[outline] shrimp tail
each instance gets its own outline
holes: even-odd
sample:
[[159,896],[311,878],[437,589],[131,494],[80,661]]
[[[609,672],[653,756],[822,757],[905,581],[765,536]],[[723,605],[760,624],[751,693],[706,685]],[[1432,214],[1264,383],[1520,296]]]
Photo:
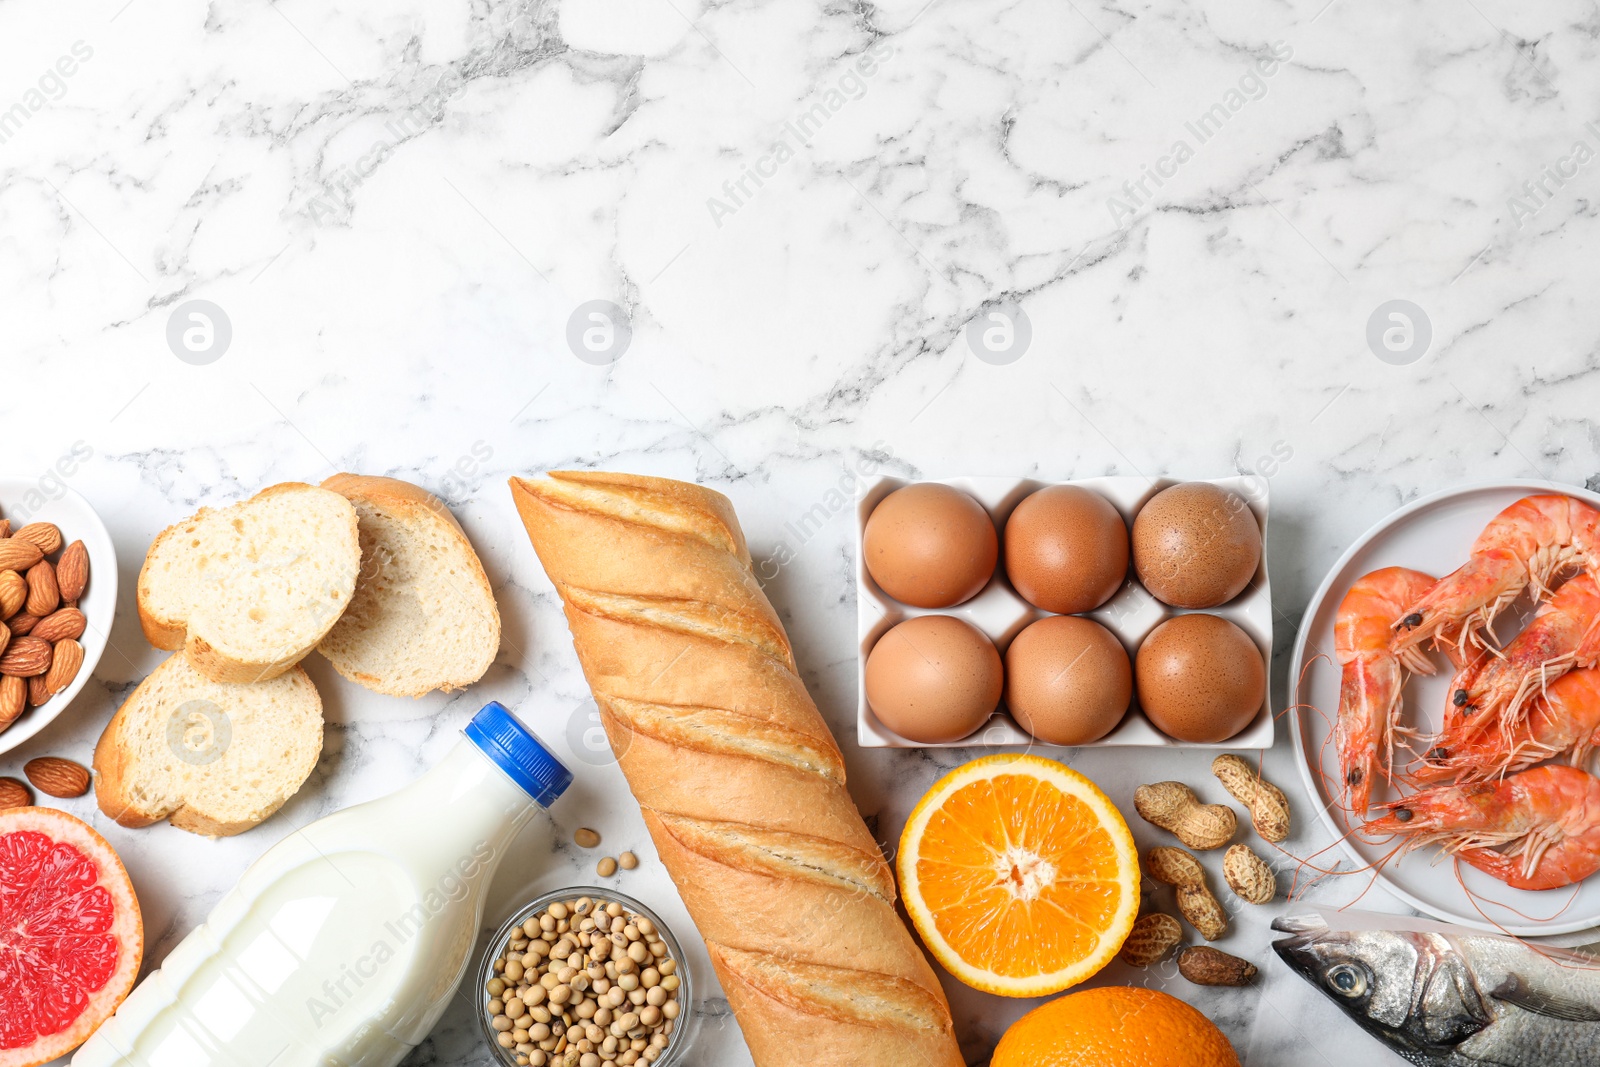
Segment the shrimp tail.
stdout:
[[1516,889],[1534,891],[1564,888],[1600,870],[1600,855],[1588,854],[1571,846],[1555,842],[1544,836],[1531,835],[1527,847],[1509,849],[1504,851],[1486,848],[1461,850],[1457,854],[1462,861]]

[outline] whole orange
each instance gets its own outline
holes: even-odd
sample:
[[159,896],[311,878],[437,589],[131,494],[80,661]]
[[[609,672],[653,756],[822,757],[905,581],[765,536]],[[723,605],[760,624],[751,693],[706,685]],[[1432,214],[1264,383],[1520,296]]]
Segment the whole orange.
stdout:
[[990,1067],[1214,1067],[1239,1067],[1238,1057],[1222,1032],[1198,1010],[1166,993],[1138,987],[1114,986],[1091,989],[1067,995],[1038,1007],[1017,1021],[1005,1034],[994,1052]]

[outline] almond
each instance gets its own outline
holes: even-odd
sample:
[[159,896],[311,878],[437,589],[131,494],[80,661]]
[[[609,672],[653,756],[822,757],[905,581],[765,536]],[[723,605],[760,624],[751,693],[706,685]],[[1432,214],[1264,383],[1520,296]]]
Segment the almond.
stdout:
[[8,518],[0,521],[0,539],[5,539],[11,537],[11,522]]
[[38,675],[26,679],[27,699],[27,704],[32,707],[40,707],[49,702],[52,695],[47,686],[46,681],[47,675]]
[[0,619],[8,619],[23,609],[27,594],[26,583],[21,574],[12,570],[0,571]]
[[25,576],[28,588],[28,594],[24,609],[27,613],[41,618],[54,612],[60,604],[60,595],[56,580],[54,568],[48,561],[41,561],[28,569]]
[[60,757],[38,757],[27,762],[24,766],[24,773],[35,788],[48,795],[59,798],[75,798],[83,795],[89,790],[90,774],[82,765]]
[[31,636],[15,637],[0,658],[0,674],[26,678],[44,674],[48,671],[54,653],[50,643]]
[[70,685],[81,668],[84,661],[84,650],[75,640],[65,639],[54,643],[52,661],[45,677],[45,686],[51,696],[60,693]]
[[14,533],[11,537],[31,542],[39,547],[42,553],[48,555],[58,550],[63,545],[63,538],[60,530],[56,525],[46,522],[36,522],[25,525]]
[[82,540],[77,540],[68,545],[60,557],[56,565],[56,578],[61,597],[65,601],[74,603],[81,598],[89,580],[89,560],[86,548]]
[[5,620],[14,638],[29,635],[40,619],[25,612],[20,612]]
[[0,809],[29,806],[32,804],[32,797],[26,785],[13,777],[0,778]]
[[1257,972],[1257,968],[1247,961],[1207,946],[1188,947],[1179,955],[1178,962],[1179,971],[1186,979],[1196,984],[1210,986],[1243,986],[1249,984]]
[[64,607],[37,622],[32,631],[32,635],[53,643],[65,639],[76,639],[82,636],[86,628],[86,619],[81,611],[73,607]]
[[27,705],[27,682],[21,678],[9,676],[0,676],[0,731],[9,726],[23,711]]
[[35,543],[17,538],[0,539],[0,570],[24,571],[38,563],[43,557],[43,553]]
[[4,623],[0,623],[0,653],[3,653],[9,643],[11,636],[11,631]]

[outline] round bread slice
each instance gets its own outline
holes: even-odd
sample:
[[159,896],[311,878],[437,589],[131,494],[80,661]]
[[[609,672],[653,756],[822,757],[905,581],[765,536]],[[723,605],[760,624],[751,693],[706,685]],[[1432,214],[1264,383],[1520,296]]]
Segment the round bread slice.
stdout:
[[181,654],[170,657],[138,686],[110,720],[95,750],[96,798],[100,809],[124,827],[144,827],[167,818],[175,827],[206,836],[232,836],[264,821],[296,793],[317,764],[323,739],[322,700],[308,675],[297,666],[269,681],[251,684],[229,684],[210,681]]
[[360,562],[355,510],[341,494],[301,483],[284,483],[266,488],[248,500],[220,509],[203,508],[192,517],[163,531],[149,548],[138,582],[137,603],[141,626],[153,646],[168,650],[182,649],[195,668],[216,683],[253,683],[280,675],[313,649],[350,603]]
[[341,675],[371,690],[390,695],[417,697],[435,690],[452,691],[480,680],[498,653],[502,626],[492,590],[480,561],[463,530],[443,502],[421,488],[398,479],[340,473],[321,484],[349,499],[357,513],[362,566],[350,606],[317,647]]

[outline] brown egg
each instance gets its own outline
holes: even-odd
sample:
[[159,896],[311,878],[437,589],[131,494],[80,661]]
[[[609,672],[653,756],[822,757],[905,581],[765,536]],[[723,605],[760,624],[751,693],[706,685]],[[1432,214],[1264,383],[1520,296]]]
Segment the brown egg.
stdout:
[[882,636],[869,654],[864,674],[867,699],[872,710],[885,726],[909,740],[926,743],[955,741],[973,732],[989,718],[998,704],[1002,690],[1003,668],[998,650],[986,635],[961,619],[941,614],[905,619]]
[[1061,745],[1082,745],[1102,738],[1119,724],[1131,703],[1134,680],[1128,654],[1116,637],[1104,626],[1087,618],[1059,615],[1036,620],[1015,637],[1006,651],[1005,702],[1018,724],[1041,741]]
[[1258,521],[1242,496],[1207,482],[1189,482],[1169,487],[1150,499],[1138,513],[1132,528],[1132,559],[1140,582],[1161,602],[1184,608],[1207,608],[1221,605],[1237,596],[1255,576],[1261,556],[1262,538]]
[[1025,600],[1047,611],[1068,614],[1090,611],[1108,601],[1125,581],[1129,559],[1129,532],[1120,514],[1102,495],[1078,486],[1059,485],[1042,488],[1023,499],[1012,512],[1005,526],[1004,554],[1007,577]]
[[1135,670],[1139,705],[1152,723],[1175,739],[1196,743],[1217,743],[1235,735],[1252,721],[1265,700],[1266,674],[1262,651],[1245,631],[1228,620],[1212,614],[1179,615],[1160,624],[1145,638],[1136,655]]
[[866,524],[863,539],[864,560],[870,576],[887,595],[906,604],[927,608],[949,607],[964,602],[982,590],[994,572],[998,556],[998,536],[989,514],[971,495],[944,484],[929,482],[906,486],[889,494],[875,507]]

